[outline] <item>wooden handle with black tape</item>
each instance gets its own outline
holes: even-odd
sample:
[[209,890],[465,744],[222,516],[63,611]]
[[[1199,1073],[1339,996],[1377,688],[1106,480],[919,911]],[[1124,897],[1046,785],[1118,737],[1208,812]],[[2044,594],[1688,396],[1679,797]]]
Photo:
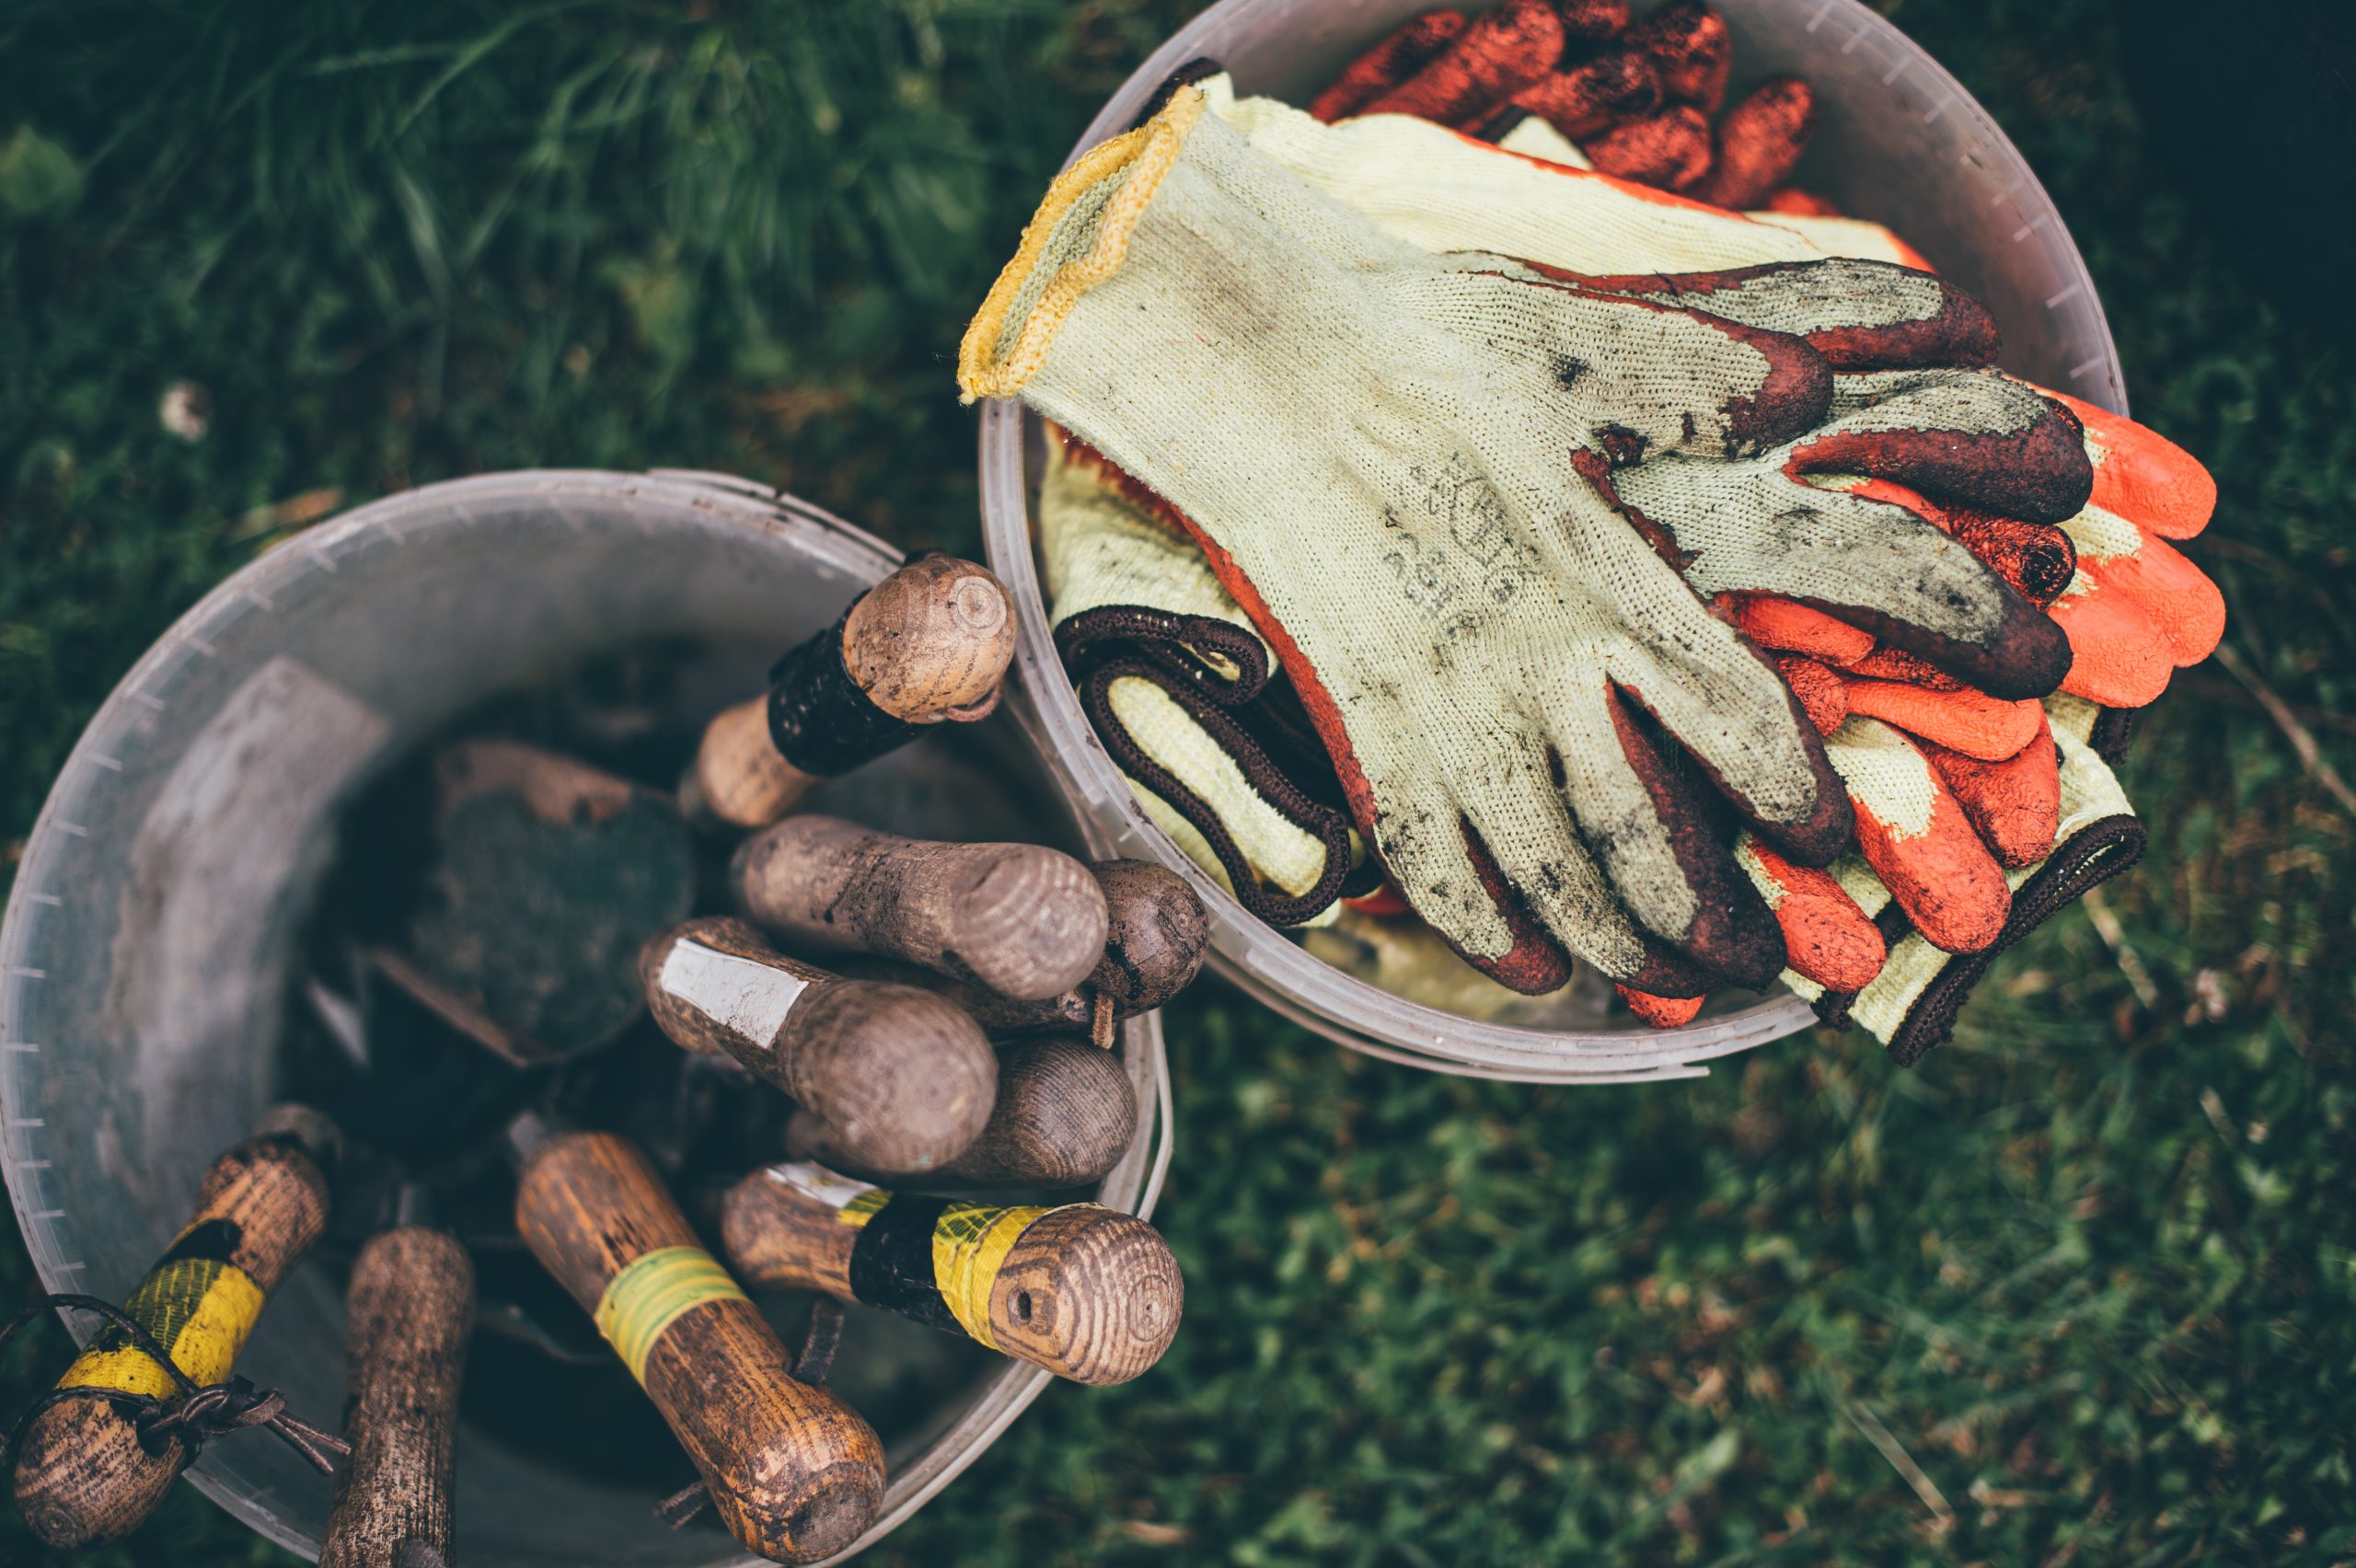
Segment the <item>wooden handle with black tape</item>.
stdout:
[[927,724],[974,715],[995,700],[1014,650],[1014,621],[1009,595],[993,573],[971,561],[936,554],[912,561],[863,595],[838,622],[780,660],[770,693],[728,709],[712,721],[681,785],[681,801],[690,819],[722,830],[752,831],[780,819],[817,785],[916,737]]
[[1069,1187],[1098,1181],[1120,1159],[1135,1135],[1138,1111],[1127,1072],[1117,1055],[1081,1040],[1051,1038],[1019,1042],[999,1051],[998,1090],[991,1115],[981,1132],[962,1154],[930,1172],[895,1170],[854,1159],[821,1118],[805,1110],[796,1112],[787,1129],[787,1148],[794,1159],[884,1176],[979,1186]]
[[[216,1159],[202,1179],[194,1210],[183,1229],[123,1303],[123,1309],[200,1388],[226,1379],[268,1299],[326,1226],[330,1200],[322,1138],[333,1132],[315,1112],[287,1118],[275,1113],[263,1130]],[[50,1406],[33,1417],[16,1453],[13,1483],[17,1506],[33,1533],[52,1547],[73,1551],[119,1540],[152,1514],[192,1457],[178,1434],[166,1437],[152,1454],[143,1446],[132,1414],[100,1399],[75,1399]],[[56,1386],[119,1390],[176,1405],[182,1396],[173,1378],[111,1326],[96,1335]]]
[[1198,975],[1208,949],[1208,919],[1203,905],[1183,879],[1164,868],[1133,859],[1093,861],[1089,867],[1106,900],[1108,925],[1103,955],[1081,983],[1046,998],[1018,1001],[983,986],[895,959],[860,958],[845,964],[846,973],[867,978],[894,980],[934,991],[964,1009],[994,1039],[1042,1033],[1082,1032],[1109,1046],[1110,1024],[1160,1008],[1181,992]]
[[815,1113],[864,1164],[893,1170],[931,1170],[959,1156],[980,1133],[991,1114],[998,1080],[997,1058],[978,1026],[949,1001],[912,986],[843,978],[777,952],[751,926],[732,917],[693,919],[652,940],[640,956],[640,974],[652,1016],[669,1039],[692,1051],[725,1053]]
[[708,1488],[721,1522],[745,1549],[776,1562],[807,1562],[839,1551],[856,1540],[875,1518],[884,1485],[884,1450],[868,1423],[831,1393],[795,1379],[790,1353],[733,1278],[704,1250],[644,1154],[618,1136],[590,1132],[551,1136],[526,1157],[518,1181],[516,1228],[535,1257],[584,1309],[659,1409]]
[[474,1274],[467,1250],[452,1236],[435,1228],[410,1225],[387,1230],[369,1240],[353,1265],[347,1296],[347,1390],[343,1432],[353,1451],[340,1477],[319,1562],[322,1568],[437,1568],[453,1562],[453,1458],[458,1395],[475,1310]]
[[944,842],[905,838],[825,815],[790,817],[744,843],[731,864],[739,905],[751,919],[797,945],[897,957],[1022,1001],[1052,997],[1086,979],[1103,956],[1109,921],[1103,892],[1086,866],[1059,851],[1033,844]]
[[1184,1283],[1166,1241],[1143,1219],[1098,1205],[1002,1206],[895,1193],[804,1162],[768,1167],[743,1178],[722,1198],[722,1249],[733,1269],[756,1287],[809,1289],[892,1310],[1084,1384],[1107,1385],[1128,1381],[1153,1366],[1174,1337],[1183,1309]]

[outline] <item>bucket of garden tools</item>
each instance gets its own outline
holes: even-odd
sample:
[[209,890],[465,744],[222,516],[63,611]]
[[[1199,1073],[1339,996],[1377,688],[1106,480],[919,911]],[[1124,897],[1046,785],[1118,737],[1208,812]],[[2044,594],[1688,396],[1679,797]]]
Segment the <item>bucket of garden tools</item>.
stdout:
[[[79,741],[26,844],[0,940],[0,1073],[9,1193],[44,1288],[118,1301],[179,1232],[200,1174],[283,1094],[299,1039],[317,1032],[296,995],[317,900],[378,826],[354,809],[414,752],[489,698],[649,656],[665,672],[658,687],[622,694],[632,730],[690,735],[710,715],[761,690],[769,660],[823,631],[900,562],[895,550],[848,523],[758,486],[714,476],[549,471],[486,476],[397,495],[317,527],[247,565],[187,613],[122,680]],[[496,1240],[476,1252],[488,1335],[478,1332],[456,1433],[456,1554],[470,1564],[706,1565],[752,1560],[718,1529],[668,1528],[654,1504],[690,1472],[645,1410],[635,1425],[592,1431],[541,1400],[536,1336],[602,1344],[569,1302],[562,1333],[495,1299]],[[881,1436],[889,1480],[862,1547],[894,1528],[977,1457],[1045,1388],[1050,1372],[854,1305],[830,1380]],[[1106,852],[1094,822],[1068,807],[1019,729],[999,717],[898,752],[817,794],[815,807],[936,837],[1019,837],[1092,857]],[[343,1403],[346,1320],[339,1262],[327,1244],[279,1286],[239,1371],[322,1424]],[[266,1537],[308,1557],[319,1552],[332,1487],[290,1447],[256,1436],[209,1445],[189,1474],[201,1490]],[[1149,1214],[1169,1157],[1167,1078],[1157,1018],[1118,1023],[1113,1046],[1139,1111],[1126,1151],[1088,1195],[1115,1210]],[[807,1299],[767,1307],[786,1339],[799,1340]],[[608,1379],[637,1400],[617,1362]]]

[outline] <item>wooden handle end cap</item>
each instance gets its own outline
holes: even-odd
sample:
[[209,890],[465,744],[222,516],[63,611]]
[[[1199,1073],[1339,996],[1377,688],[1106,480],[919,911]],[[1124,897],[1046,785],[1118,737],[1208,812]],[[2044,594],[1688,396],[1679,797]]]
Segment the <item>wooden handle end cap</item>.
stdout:
[[1153,1367],[1174,1338],[1183,1310],[1184,1284],[1174,1257],[1158,1230],[1135,1216],[1090,1205],[1051,1210],[1026,1228],[1011,1251],[991,1288],[989,1312],[992,1332],[1000,1348],[1077,1382],[1104,1386],[1129,1381]]

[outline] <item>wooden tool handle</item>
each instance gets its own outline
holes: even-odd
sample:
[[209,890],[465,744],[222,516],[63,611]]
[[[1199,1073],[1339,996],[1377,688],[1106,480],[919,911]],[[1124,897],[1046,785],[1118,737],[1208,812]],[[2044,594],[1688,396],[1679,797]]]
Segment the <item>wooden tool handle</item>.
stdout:
[[[680,801],[690,819],[718,828],[749,832],[780,819],[821,781],[914,737],[918,729],[993,699],[1014,651],[1014,621],[1006,590],[986,568],[953,557],[934,556],[912,562],[863,595],[838,623],[780,661],[780,687],[725,710],[711,722],[681,785]],[[772,711],[787,712],[790,750],[780,750]],[[815,716],[806,732],[792,718]],[[826,717],[847,721],[849,734]]]
[[[260,1133],[220,1157],[205,1173],[191,1221],[123,1304],[124,1311],[156,1339],[176,1365],[202,1388],[226,1378],[267,1299],[323,1229],[329,1211],[329,1182],[293,1129]],[[119,1540],[154,1511],[191,1456],[177,1435],[152,1455],[143,1447],[132,1416],[98,1399],[75,1399],[48,1408],[33,1418],[17,1452],[13,1481],[17,1505],[33,1532],[51,1546],[72,1550]],[[57,1385],[114,1389],[178,1403],[179,1388],[162,1368],[112,1328],[100,1331]]]
[[945,999],[911,986],[845,979],[779,953],[750,925],[729,917],[699,917],[655,939],[641,952],[640,974],[652,1016],[668,1037],[687,1049],[728,1054],[822,1119],[862,1162],[895,1170],[930,1170],[956,1157],[978,1136],[992,1112],[998,1076],[998,1062],[979,1027]]
[[1104,895],[1108,911],[1108,933],[1103,958],[1089,976],[1089,986],[1114,998],[1116,1016],[1127,1017],[1161,1007],[1190,985],[1202,968],[1208,944],[1208,917],[1203,905],[1183,878],[1162,867],[1133,859],[1097,861],[1089,866]]
[[1087,1203],[1054,1208],[1002,1207],[894,1193],[808,1164],[786,1164],[759,1170],[739,1182],[722,1199],[722,1248],[733,1267],[756,1287],[811,1289],[889,1309],[1085,1384],[1110,1385],[1136,1378],[1158,1360],[1175,1334],[1183,1307],[1184,1282],[1167,1245],[1151,1226],[1135,1216]]
[[[1119,1160],[1136,1132],[1137,1104],[1127,1074],[1114,1054],[1070,1038],[1020,1042],[999,1051],[997,1097],[988,1122],[965,1151],[930,1174],[956,1184],[1065,1187],[1097,1182]],[[924,1172],[895,1170],[853,1158],[819,1117],[806,1110],[796,1113],[788,1127],[787,1147],[793,1159],[894,1177],[922,1177]]]
[[985,567],[959,558],[935,554],[912,561],[865,594],[847,615],[842,630],[842,662],[859,688],[884,712],[919,724],[986,701],[998,690],[1015,651],[1015,627],[1011,597],[999,579]]
[[1103,955],[1107,928],[1105,899],[1094,878],[1081,862],[1043,846],[1002,843],[960,844],[903,838],[829,816],[790,817],[741,846],[732,867],[741,905],[754,920],[800,943],[900,957],[1020,1000],[1051,997],[1085,979]]
[[731,1277],[705,1252],[643,1154],[608,1133],[575,1133],[551,1136],[532,1154],[519,1177],[517,1228],[537,1259],[582,1304],[653,1401],[705,1482],[722,1523],[745,1549],[779,1562],[807,1562],[845,1549],[868,1528],[880,1505],[885,1475],[882,1447],[867,1423],[833,1395],[795,1380],[790,1353]]
[[786,760],[770,739],[767,693],[725,709],[710,722],[695,756],[682,778],[679,792],[681,810],[690,822],[710,831],[742,833],[756,830],[780,819],[825,779],[819,775],[803,770]]
[[474,1274],[466,1249],[446,1232],[422,1226],[406,1226],[380,1233],[363,1249],[352,1269],[347,1298],[348,1386],[343,1427],[352,1456],[341,1475],[319,1562],[323,1568],[398,1568],[404,1552],[441,1564],[452,1561],[453,1454],[458,1392],[475,1309]]
[[1183,879],[1164,869],[1136,859],[1094,861],[1089,868],[1105,896],[1109,924],[1103,956],[1080,984],[1045,998],[1018,1001],[984,986],[898,960],[863,956],[844,964],[845,973],[864,978],[916,985],[942,996],[969,1014],[993,1040],[1051,1032],[1096,1032],[1102,1026],[1159,1008],[1188,986],[1199,972],[1207,951],[1208,923],[1205,908]]

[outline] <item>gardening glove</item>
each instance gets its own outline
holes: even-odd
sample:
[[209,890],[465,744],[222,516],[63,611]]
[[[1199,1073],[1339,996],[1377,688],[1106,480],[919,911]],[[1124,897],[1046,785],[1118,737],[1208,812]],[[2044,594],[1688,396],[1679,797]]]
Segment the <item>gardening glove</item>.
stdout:
[[[967,397],[1020,395],[1169,501],[1187,521],[1218,574],[1280,657],[1388,873],[1422,916],[1476,963],[1518,990],[1548,990],[1568,977],[1565,947],[1610,976],[1660,992],[1708,988],[1664,943],[1738,982],[1761,985],[1784,966],[1774,921],[1729,859],[1694,781],[1670,767],[1652,731],[1691,754],[1736,813],[1800,860],[1819,860],[1850,836],[1849,810],[1817,739],[1772,671],[1609,504],[1610,462],[1677,452],[1749,455],[1797,435],[1822,416],[1829,380],[1820,359],[1794,340],[1551,283],[1495,256],[1437,257],[1388,236],[1269,163],[1184,87],[1149,124],[1089,154],[1059,179],[964,340],[959,375]],[[1892,547],[1917,582],[1970,558],[1942,536]]]
[[[1894,1061],[1909,1067],[1949,1036],[1957,1011],[1999,955],[2091,887],[2128,869],[2141,854],[2146,836],[2091,736],[2098,707],[2059,694],[2048,699],[2050,727],[2040,742],[2000,776],[1960,787],[1944,764],[1920,756],[1887,727],[1841,734],[1828,748],[1845,769],[1880,774],[1863,787],[1892,814],[1888,824],[1874,821],[1866,797],[1859,797],[1860,851],[1826,872],[1790,865],[1746,835],[1736,856],[1773,907],[1793,961],[1783,981],[1836,1027],[1855,1022],[1886,1043]],[[1634,1013],[1657,1027],[1683,1023],[1699,1003],[1652,996],[1621,987]],[[1994,909],[1995,926],[1961,951],[1926,924]],[[1965,864],[1998,843],[2007,844],[2004,870]],[[2046,836],[2032,852],[2020,848],[2033,830]]]
[[1877,917],[1891,942],[1888,959],[1870,983],[1853,993],[1796,972],[1784,976],[1786,986],[1813,1001],[1826,1022],[1860,1025],[1885,1043],[1893,1061],[1909,1067],[1949,1037],[1959,1008],[1999,955],[2092,888],[2130,868],[2142,854],[2147,838],[2114,774],[2091,742],[2098,707],[2063,695],[2048,699],[2052,736],[2061,755],[2059,815],[2050,853],[2035,864],[2005,872],[2012,893],[2009,918],[1996,940],[1976,952],[1956,956],[1911,928],[1880,880],[1860,859],[1844,859],[1832,873],[1859,911]]
[[[1507,136],[1513,157],[1408,116],[1375,115],[1328,127],[1268,98],[1238,98],[1223,75],[1202,84],[1211,104],[1268,156],[1393,233],[1432,251],[1490,250],[1642,291],[1636,273],[1711,271],[1835,256],[1926,265],[1887,228],[1854,219],[1781,212],[1738,215],[1584,171],[1542,165],[1551,155],[1529,121]],[[2051,616],[2068,633],[2075,659],[2063,689],[2114,707],[2152,701],[2173,669],[2203,659],[2223,634],[2223,602],[2212,583],[2167,543],[2198,535],[2214,507],[2214,482],[2189,454],[2137,423],[2064,396],[2045,393],[2077,416],[2094,478],[2091,500],[2057,522],[2079,543],[2084,571]],[[1843,405],[1888,398],[1896,377],[1870,372],[1992,359],[1993,332],[1961,310],[1927,309],[1911,340],[1889,329],[1862,333],[1838,315],[1838,305],[1778,283],[1767,287],[1717,288],[1700,299],[1682,285],[1664,296],[1765,329],[1801,332],[1838,367],[1861,374],[1841,378]]]
[[1050,426],[1038,511],[1043,562],[1057,646],[1097,734],[1157,825],[1255,916],[1273,926],[1293,926],[1330,916],[1360,857],[1329,763],[1265,718],[1272,655],[1166,505],[1087,447]]

